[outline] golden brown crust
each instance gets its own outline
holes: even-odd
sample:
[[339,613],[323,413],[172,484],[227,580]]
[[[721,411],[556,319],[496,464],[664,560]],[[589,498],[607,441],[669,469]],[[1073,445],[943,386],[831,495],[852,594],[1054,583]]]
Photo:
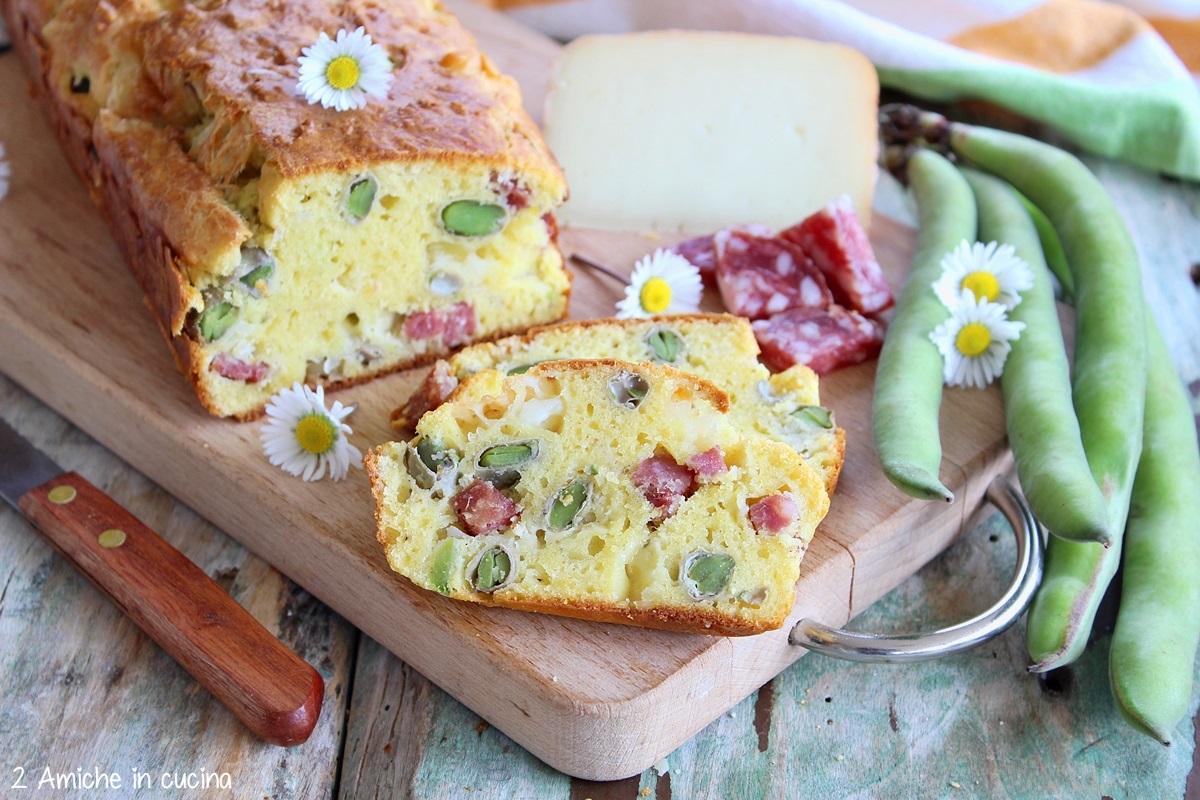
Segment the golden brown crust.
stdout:
[[844,465],[845,456],[846,438],[845,430],[839,427],[835,429],[835,438],[834,451],[836,458],[834,466],[829,470],[825,486],[827,494],[832,497],[840,476],[840,473]]
[[50,77],[50,57],[37,32],[50,12],[41,4],[5,0],[3,7],[5,21],[15,49],[24,62],[34,95],[38,97],[57,139],[67,155],[69,162],[95,198],[96,155],[92,145],[91,122],[81,112],[67,104],[56,101],[56,92]]
[[[284,14],[277,0],[242,0],[210,8],[185,2],[147,25],[144,32],[146,68],[166,98],[196,89],[208,111],[220,124],[252,131],[252,146],[242,149],[240,163],[228,152],[214,162],[214,174],[235,175],[254,161],[273,163],[286,178],[322,171],[347,171],[378,162],[426,159],[432,154],[444,162],[483,162],[526,169],[540,161],[551,174],[559,171],[528,115],[521,108],[515,82],[499,73],[453,16],[437,4],[415,0],[328,2],[324,0],[289,0]],[[330,34],[361,26],[385,49],[396,68],[387,96],[350,116],[309,104],[294,93],[301,50],[317,42],[319,32]]]
[[183,333],[189,309],[200,307],[200,296],[188,278],[185,265],[210,263],[230,253],[235,255],[251,233],[242,217],[230,210],[205,174],[187,159],[168,131],[138,120],[125,120],[102,110],[95,124],[95,148],[99,156],[97,189],[115,235],[121,243],[131,269],[142,286],[162,326],[174,337]]
[[[548,329],[582,331],[595,326],[626,323],[631,324],[644,323],[645,319],[622,319],[614,317],[601,317],[576,320],[550,325],[535,326],[518,338],[524,344],[529,344],[539,334]],[[683,322],[710,324],[724,323],[730,321],[740,321],[749,326],[749,322],[746,318],[726,313],[697,313],[689,314],[656,315],[652,320],[656,323],[669,324]]]
[[35,31],[39,30],[52,18],[58,0],[5,0],[3,9],[9,33],[15,43],[18,37],[18,29],[13,22],[18,19],[26,21],[29,27]]
[[698,608],[675,608],[667,607],[639,609],[614,604],[590,602],[569,602],[553,599],[540,601],[524,600],[509,596],[498,602],[490,594],[474,593],[470,600],[487,606],[512,608],[598,622],[616,623],[679,632],[723,636],[742,636],[758,634],[781,627],[787,615],[768,620],[752,621],[715,613],[708,613]]
[[[561,170],[523,107],[515,81],[499,72],[453,15],[431,0],[354,0],[337,4],[322,0],[291,0],[285,10],[278,0],[238,0],[216,3],[159,3],[142,0],[4,0],[9,29],[20,44],[30,74],[51,92],[57,113],[74,109],[83,123],[72,135],[87,142],[89,122],[101,106],[154,124],[194,129],[188,154],[220,185],[268,163],[286,179],[324,171],[351,172],[371,164],[435,160],[444,164],[485,164],[499,170],[520,168],[563,196],[566,190]],[[296,92],[301,51],[325,34],[362,26],[387,52],[394,66],[389,93],[350,115],[310,104]],[[67,73],[78,68],[91,79],[92,91],[72,95]]]
[[[131,143],[118,136],[103,136],[109,129],[102,114],[96,125],[75,105],[64,101],[52,79],[51,60],[34,26],[43,24],[50,12],[42,6],[32,3],[20,4],[12,0],[4,6],[6,21],[13,37],[14,46],[23,58],[41,104],[68,159],[104,215],[127,262],[145,292],[148,303],[168,340],[181,328],[187,307],[186,290],[175,254],[155,217],[143,219],[138,205],[146,205],[148,197],[131,186],[132,173],[121,158],[123,154],[136,154],[147,142]],[[41,22],[19,16],[19,12],[35,8],[42,12]],[[95,142],[95,133],[100,133],[102,142]]]
[[363,467],[368,477],[375,506],[374,513],[376,524],[376,540],[386,548],[387,544],[386,527],[383,517],[384,484],[378,470],[378,462],[379,456],[373,447],[365,453],[363,459]]

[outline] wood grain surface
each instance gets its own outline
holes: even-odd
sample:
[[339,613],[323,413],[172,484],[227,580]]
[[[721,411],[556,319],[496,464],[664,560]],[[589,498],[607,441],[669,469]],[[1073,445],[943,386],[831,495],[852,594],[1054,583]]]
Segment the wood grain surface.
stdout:
[[[14,58],[0,63],[0,107],[23,110],[0,119],[0,138],[21,168],[11,187],[25,202],[0,204],[0,237],[9,244],[0,257],[0,369],[309,591],[531,751],[567,774],[594,779],[622,778],[642,771],[793,662],[804,652],[787,644],[787,630],[802,616],[840,625],[915,571],[954,540],[1006,458],[1000,390],[951,392],[945,405],[943,481],[959,499],[951,506],[914,500],[890,486],[878,468],[869,442],[873,362],[844,370],[822,382],[822,397],[847,432],[846,461],[832,505],[804,561],[793,613],[781,631],[738,639],[673,634],[459,604],[415,588],[389,571],[374,535],[373,508],[364,473],[355,470],[346,482],[305,483],[277,471],[261,454],[258,425],[213,419],[202,411],[179,374],[101,220],[25,94],[26,82]],[[535,34],[477,9],[465,19],[497,62],[527,87],[527,103],[538,103],[537,88],[544,85],[555,46]],[[343,403],[357,403],[352,441],[363,450],[393,437],[388,421],[391,408],[407,397],[425,372],[412,370],[338,393]],[[641,235],[567,230],[562,247],[628,272],[636,258],[664,242]],[[611,314],[621,289],[604,275],[578,274],[570,309],[574,319]],[[912,232],[879,216],[871,228],[879,259],[895,284],[906,272]]]
[[[226,772],[239,790],[204,797],[322,798],[336,782],[358,631],[301,588],[100,445],[5,378],[0,378],[0,411],[7,422],[65,469],[78,471],[205,571],[268,631],[318,670],[325,683],[324,707],[311,736],[299,750],[268,745],[252,733],[65,560],[10,507],[0,505],[0,709],[0,796],[18,798],[190,796],[185,792],[163,792],[161,778]],[[121,774],[129,787],[135,770],[152,775],[153,789],[136,792],[57,791],[52,784],[38,785],[47,768],[55,775],[95,768]],[[20,767],[27,790],[16,790]]]
[[[132,509],[232,590],[234,597],[321,670],[327,684],[326,711],[315,735],[298,755],[255,744],[232,719],[66,566],[9,510],[0,510],[0,684],[0,737],[7,760],[0,767],[48,765],[65,771],[95,763],[117,769],[228,770],[239,789],[210,796],[339,797],[670,797],[891,796],[1168,797],[1182,794],[1191,757],[1190,734],[1169,751],[1152,747],[1123,728],[1107,700],[1103,639],[1066,679],[1044,688],[1021,673],[1024,660],[1019,629],[1001,638],[996,649],[929,665],[902,668],[850,667],[810,657],[723,714],[669,758],[669,774],[653,768],[630,780],[598,785],[570,779],[542,764],[352,627],[10,382],[0,379],[0,413],[66,467],[77,468]],[[1148,296],[1156,292],[1177,363],[1187,381],[1199,379],[1197,292],[1186,275],[1200,257],[1200,237],[1193,235],[1200,205],[1195,188],[1166,185],[1150,174],[1092,161],[1130,220],[1147,270]],[[1008,567],[987,523],[859,620],[875,627],[946,624],[984,605]],[[14,162],[19,186],[5,203],[37,203],[43,164]],[[9,144],[16,123],[0,118],[0,140]],[[50,230],[38,246],[53,249],[57,230]],[[7,252],[9,231],[0,231],[0,253]],[[38,127],[40,119],[21,118],[18,125]],[[109,247],[101,228],[94,245]]]
[[325,692],[321,676],[257,622],[203,571],[78,473],[69,472],[23,494],[19,502],[22,511],[56,549],[177,662],[255,734],[272,745],[295,746],[307,740],[316,725]]

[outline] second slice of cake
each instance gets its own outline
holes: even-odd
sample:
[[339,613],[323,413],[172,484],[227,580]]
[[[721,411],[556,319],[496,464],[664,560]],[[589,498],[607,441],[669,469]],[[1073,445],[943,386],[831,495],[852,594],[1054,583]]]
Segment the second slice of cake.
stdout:
[[610,358],[627,361],[659,363],[692,373],[717,385],[730,399],[729,421],[742,433],[766,435],[794,448],[824,481],[828,493],[833,494],[844,458],[845,435],[831,410],[820,405],[818,376],[803,364],[773,375],[758,360],[759,348],[748,320],[727,314],[695,314],[636,319],[604,319],[573,321],[532,330],[527,334],[467,347],[447,360],[439,361],[410,399],[392,413],[393,425],[410,436],[422,414],[443,402],[464,378],[486,368],[516,375],[536,363],[553,360]]

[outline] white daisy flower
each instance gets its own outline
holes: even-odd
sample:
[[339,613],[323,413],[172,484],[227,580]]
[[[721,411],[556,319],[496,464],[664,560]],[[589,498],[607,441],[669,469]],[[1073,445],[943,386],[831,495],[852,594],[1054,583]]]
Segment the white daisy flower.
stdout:
[[4,199],[8,192],[11,173],[11,169],[6,157],[6,153],[3,143],[0,143],[0,200]]
[[305,481],[321,479],[327,466],[332,479],[344,479],[351,464],[361,465],[362,453],[347,441],[347,437],[353,430],[342,421],[354,410],[335,401],[331,409],[326,411],[323,386],[314,390],[296,381],[292,388],[280,391],[266,406],[267,421],[261,435],[264,451],[270,462],[292,475],[301,476]]
[[1012,245],[993,242],[986,244],[964,240],[952,251],[944,256],[941,263],[943,274],[932,286],[946,308],[953,308],[963,289],[970,290],[975,297],[999,304],[1010,310],[1020,303],[1020,293],[1033,288],[1033,272],[1027,263],[1017,255]]
[[1026,324],[1008,319],[1006,306],[976,297],[970,289],[963,289],[957,302],[951,305],[951,317],[936,327],[929,336],[944,357],[944,380],[947,385],[983,388],[1001,375],[1012,341],[1016,341]]
[[659,248],[651,255],[644,257],[636,264],[628,286],[625,290],[625,298],[617,303],[617,318],[647,317],[665,313],[694,313],[698,311],[703,289],[698,269],[682,256]]
[[321,31],[316,45],[304,48],[300,60],[300,76],[297,88],[311,104],[319,103],[325,108],[334,108],[339,111],[363,108],[367,102],[367,95],[386,97],[388,85],[392,79],[392,64],[381,46],[373,43],[361,26],[349,34],[345,29],[339,30],[334,41]]

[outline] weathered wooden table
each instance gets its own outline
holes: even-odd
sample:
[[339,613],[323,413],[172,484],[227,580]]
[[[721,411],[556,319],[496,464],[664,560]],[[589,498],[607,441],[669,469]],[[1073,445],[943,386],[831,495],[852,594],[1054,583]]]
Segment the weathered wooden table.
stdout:
[[[195,561],[273,632],[322,672],[327,692],[321,720],[309,743],[287,751],[255,741],[237,721],[56,554],[14,511],[0,506],[0,797],[295,797],[540,798],[1026,797],[1200,798],[1200,779],[1193,778],[1195,724],[1186,721],[1169,750],[1127,729],[1111,704],[1106,675],[1107,636],[1098,639],[1079,663],[1042,681],[1028,675],[1021,625],[979,650],[938,662],[898,667],[854,665],[807,656],[642,776],[602,785],[572,779],[542,764],[297,586],[0,375],[0,416],[67,468],[81,472]],[[1089,158],[1123,212],[1141,251],[1147,296],[1200,410],[1200,189],[1123,166]],[[960,542],[861,616],[855,627],[882,630],[929,628],[952,623],[984,608],[1000,593],[1016,555],[1002,518],[983,518]],[[137,773],[150,774],[153,790],[131,790]],[[99,786],[75,791],[53,788],[56,782]]]
[[[977,651],[937,662],[897,667],[852,665],[809,655],[639,778],[603,785],[574,780],[546,767],[288,580],[5,378],[0,377],[0,415],[60,463],[93,481],[194,560],[264,624],[321,671],[328,688],[320,724],[308,744],[288,751],[260,743],[53,551],[13,510],[0,509],[0,797],[112,796],[521,798],[880,797],[1181,797],[1200,797],[1200,785],[1189,784],[1195,748],[1191,721],[1182,726],[1175,746],[1166,749],[1126,729],[1113,708],[1106,679],[1106,637],[1096,642],[1079,664],[1045,682],[1027,675],[1021,625]],[[1126,167],[1091,160],[1125,213],[1142,254],[1148,300],[1167,333],[1181,376],[1200,394],[1200,294],[1192,275],[1200,258],[1200,190]],[[926,628],[952,623],[988,605],[1006,581],[1015,550],[997,514],[976,525],[960,542],[858,619],[862,629]],[[122,789],[60,792],[45,781],[50,775],[122,775]],[[155,791],[129,792],[135,771],[152,774]]]

